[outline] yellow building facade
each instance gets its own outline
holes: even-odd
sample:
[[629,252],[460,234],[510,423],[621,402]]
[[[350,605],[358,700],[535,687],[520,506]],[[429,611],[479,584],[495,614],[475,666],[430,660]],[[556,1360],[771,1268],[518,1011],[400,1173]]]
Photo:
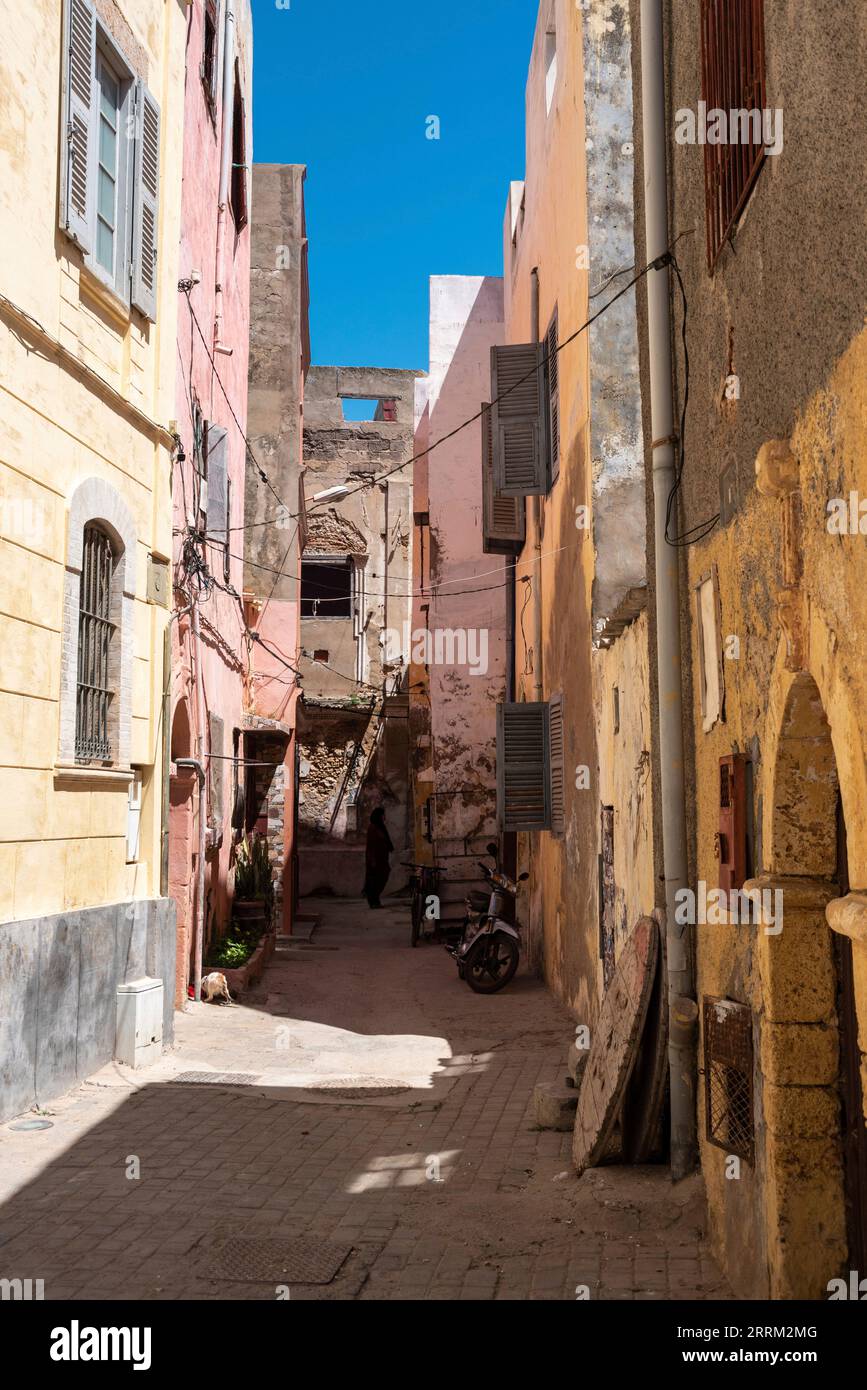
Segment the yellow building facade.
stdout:
[[532,961],[582,1024],[592,1023],[621,949],[641,915],[654,911],[655,893],[648,628],[646,608],[645,508],[635,292],[630,291],[587,330],[587,321],[623,283],[606,284],[632,260],[633,205],[631,39],[628,25],[558,0],[540,4],[526,90],[526,178],[511,185],[504,226],[506,343],[544,343],[549,462],[536,494],[516,499],[524,509],[526,539],[515,563],[515,702],[549,707],[551,821],[545,829],[519,832],[518,866],[531,874],[524,909]]
[[[160,977],[173,955],[174,917],[161,893],[163,813],[164,643],[168,621],[177,285],[184,78],[185,11],[173,0],[38,0],[26,6],[3,0],[4,47],[0,59],[0,239],[4,248],[0,300],[0,743],[0,996],[5,1114],[58,1091],[112,1055],[116,987],[135,976]],[[165,1030],[171,1029],[171,988],[166,991]]]

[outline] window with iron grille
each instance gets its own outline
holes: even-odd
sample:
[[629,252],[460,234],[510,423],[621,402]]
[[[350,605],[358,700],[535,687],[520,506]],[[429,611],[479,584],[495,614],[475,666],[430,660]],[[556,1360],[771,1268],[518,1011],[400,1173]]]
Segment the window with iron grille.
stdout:
[[89,526],[84,529],[83,558],[80,586],[75,752],[77,762],[108,762],[112,760],[111,722],[113,652],[112,648],[116,627],[112,619],[112,593],[115,557],[110,539],[99,527]]
[[727,136],[725,143],[705,145],[706,222],[708,264],[711,272],[746,203],[765,156],[763,116],[765,108],[765,78],[763,0],[702,0],[702,97],[710,117],[715,110],[724,113]]
[[706,996],[703,1005],[706,1128],[706,1140],[728,1153],[752,1162],[754,1155],[752,1016],[749,1006],[728,999]]

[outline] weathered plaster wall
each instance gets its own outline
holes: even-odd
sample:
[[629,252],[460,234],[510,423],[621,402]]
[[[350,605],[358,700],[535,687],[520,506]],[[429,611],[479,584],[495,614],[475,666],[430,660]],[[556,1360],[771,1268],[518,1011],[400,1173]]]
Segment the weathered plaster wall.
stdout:
[[[645,506],[637,330],[634,290],[628,291],[589,330],[590,374],[590,460],[593,483],[592,517],[595,564],[593,587],[593,619],[596,624],[613,613],[625,592],[645,579]],[[634,240],[633,215],[633,112],[631,70],[632,36],[627,5],[623,0],[595,0],[583,7],[582,46],[583,61],[588,241],[586,262],[576,246],[576,266],[587,263],[593,293],[601,292],[591,305],[594,310],[614,297],[630,277],[622,273],[632,265]]]
[[[428,631],[435,636],[424,685],[412,693],[428,704],[435,797],[432,824],[435,859],[448,870],[441,892],[449,897],[449,883],[479,878],[476,862],[490,839],[496,839],[496,705],[505,698],[506,624],[505,557],[483,554],[481,448],[481,428],[478,420],[433,451],[427,469],[427,511],[430,526],[416,542],[427,549],[426,597],[416,599],[413,631]],[[492,277],[436,276],[430,281],[430,363],[424,433],[431,442],[445,437],[477,412],[490,393],[490,348],[504,340],[503,281]],[[441,635],[456,633],[454,645]],[[416,452],[425,447],[417,434]]]
[[[283,751],[284,766],[271,779],[283,784],[282,817],[276,790],[269,813],[269,835],[275,883],[282,901],[283,930],[290,930],[294,908],[295,816],[295,728],[298,694],[300,556],[303,548],[303,474],[301,449],[305,378],[310,359],[306,224],[304,198],[304,165],[253,165],[252,175],[254,211],[251,252],[251,301],[248,434],[253,452],[271,482],[267,487],[254,466],[248,466],[245,497],[244,582],[248,626],[262,637],[251,650],[246,698],[249,728],[275,721],[286,737],[272,746]],[[253,757],[259,743],[247,740]],[[282,863],[278,847],[282,833]]]
[[[401,633],[411,617],[412,469],[399,469],[380,482],[376,476],[412,458],[415,390],[419,372],[395,369],[315,366],[310,368],[305,398],[303,443],[308,514],[307,555],[354,556],[359,562],[353,617],[333,617],[323,613],[300,619],[301,670],[305,701],[299,720],[299,745],[303,762],[299,808],[301,892],[327,885],[340,894],[358,895],[363,879],[363,845],[369,811],[377,804],[385,805],[391,838],[401,854],[411,834],[408,818],[407,669],[394,642],[385,646],[386,629]],[[394,417],[355,422],[344,419],[343,398],[394,402]],[[314,495],[343,483],[353,489],[346,498],[329,503],[313,503]],[[345,747],[360,745],[351,767]]]
[[[640,916],[651,914],[655,905],[655,874],[653,846],[654,807],[650,761],[650,699],[647,613],[643,611],[610,646],[594,651],[594,705],[598,742],[600,806],[614,806],[615,955],[617,956]],[[618,693],[619,726],[615,732],[615,688]]]
[[[826,858],[834,827],[825,795],[829,778],[838,775],[848,838],[848,873],[853,889],[867,881],[867,784],[862,716],[864,705],[863,536],[831,536],[826,529],[827,500],[866,490],[865,449],[863,234],[867,205],[858,170],[867,129],[864,109],[851,101],[867,52],[867,14],[833,0],[819,12],[765,5],[767,103],[784,114],[784,152],[766,160],[734,236],[711,277],[706,265],[703,154],[700,145],[669,146],[672,237],[687,233],[676,247],[689,305],[687,331],[692,365],[680,526],[692,527],[723,509],[724,519],[708,539],[681,554],[685,708],[693,714],[685,742],[692,879],[717,885],[718,758],[733,751],[746,752],[754,763],[757,871],[784,888],[784,930],[776,937],[744,925],[697,928],[698,992],[749,1002],[754,1012],[756,1165],[742,1164],[740,1181],[725,1180],[725,1152],[702,1143],[702,1155],[714,1240],[732,1280],[746,1294],[825,1296],[827,1282],[844,1258],[838,1104],[839,1046],[836,1036],[832,935],[823,919],[822,899],[838,891]],[[725,661],[725,721],[703,733],[697,690],[698,651],[693,619],[694,584],[718,566],[723,639],[738,639],[737,656]],[[695,109],[701,94],[698,16],[685,28],[680,5],[666,3],[669,129],[679,108]],[[832,759],[823,739],[799,767],[777,752],[794,681],[813,680],[818,711],[827,717]],[[798,464],[793,504],[756,492],[754,467],[763,443],[787,439]],[[867,1046],[867,965],[864,945],[853,943],[861,1054]],[[681,304],[673,288],[678,400],[684,396],[684,365],[679,342]],[[775,790],[788,770],[787,815],[774,821]],[[730,372],[738,377],[740,399],[724,403],[723,382]],[[643,160],[637,131],[636,199],[643,199]],[[797,886],[787,875],[818,872],[820,885]],[[636,263],[644,259],[643,224],[637,218]],[[643,288],[638,296],[643,338],[646,320]],[[703,1087],[699,1091],[699,1134],[704,1132]],[[777,595],[789,586],[782,614]]]
[[[177,428],[184,445],[185,461],[177,464],[173,476],[174,566],[176,607],[186,608],[190,589],[182,560],[184,528],[202,526],[201,497],[194,451],[192,401],[197,400],[206,421],[227,429],[230,529],[243,526],[247,467],[245,443],[226,402],[227,395],[242,427],[246,423],[250,312],[250,224],[238,232],[230,208],[226,212],[223,265],[217,264],[221,146],[227,124],[230,139],[234,108],[223,108],[221,79],[216,115],[212,116],[200,73],[204,28],[204,5],[198,1],[188,8],[187,54],[179,274],[183,279],[198,271],[202,280],[190,291],[190,305],[180,296],[177,366]],[[231,761],[233,731],[242,727],[247,667],[243,625],[237,600],[216,587],[200,611],[201,647],[205,708],[197,711],[191,626],[189,616],[172,625],[172,710],[184,699],[192,713],[194,747],[201,727],[210,758],[206,812],[208,837],[206,941],[223,934],[231,913],[233,849],[231,822],[235,772]],[[243,587],[242,530],[228,530],[228,541],[206,534],[205,561],[221,585],[228,582],[239,594]],[[252,150],[252,14],[248,0],[235,5],[235,59],[239,66],[247,116],[247,150]],[[179,949],[188,956],[194,907],[187,887],[173,883],[179,918]],[[208,354],[213,352],[218,282],[222,285],[222,341],[232,352],[218,355],[218,383]],[[187,790],[193,819],[192,844],[198,846],[198,796],[191,785]],[[171,815],[173,833],[186,835],[188,816]],[[222,743],[216,743],[214,714],[222,720]],[[248,179],[249,216],[257,215]],[[193,312],[205,338],[204,344],[193,320]]]
[[[541,654],[543,699],[562,691],[564,702],[566,829],[562,838],[545,831],[533,837],[519,836],[519,867],[531,869],[529,904],[519,904],[519,912],[531,925],[530,948],[554,990],[583,1022],[593,1022],[597,1007],[598,955],[597,858],[599,802],[591,668],[591,600],[594,572],[592,531],[576,529],[576,508],[592,508],[592,473],[589,462],[589,376],[587,336],[583,334],[560,353],[560,475],[549,496],[542,501],[541,564],[534,562],[532,504],[528,504],[528,541],[515,572],[541,582],[543,649]],[[526,91],[527,150],[524,216],[510,206],[504,224],[506,339],[511,343],[531,340],[531,270],[539,267],[540,331],[544,333],[557,304],[561,343],[588,318],[588,273],[576,269],[576,247],[589,244],[584,152],[586,135],[581,13],[565,0],[551,0],[540,7]],[[529,586],[518,579],[516,610],[517,699],[533,699],[531,667],[532,598],[527,604]],[[557,29],[558,69],[550,114],[545,112],[545,38],[554,21]],[[589,767],[589,787],[576,789],[575,768]]]
[[[97,8],[121,27],[120,40],[161,106],[161,193],[158,238],[158,305],[155,325],[103,293],[58,225],[58,176],[60,145],[61,7],[53,0],[3,5],[4,43],[0,59],[0,241],[4,247],[2,292],[34,322],[0,307],[0,533],[0,637],[3,653],[0,738],[0,919],[32,920],[61,911],[154,896],[159,892],[161,793],[160,757],[162,650],[168,610],[146,600],[148,554],[171,557],[171,441],[164,428],[175,415],[179,219],[182,158],[185,20],[180,7],[153,0]],[[54,776],[59,744],[60,665],[69,501],[77,485],[91,477],[112,486],[132,516],[135,532],[131,689],[131,761],[145,770],[140,862],[126,864],[127,786],[120,780],[107,786]]]
[[[357,667],[351,619],[323,617],[301,619],[301,640],[304,651],[328,650],[331,671],[304,658],[301,663],[305,689],[312,695],[340,698],[349,694],[358,671],[365,683],[379,690],[384,677],[382,634],[387,626],[400,630],[410,616],[409,579],[411,572],[412,492],[411,468],[399,470],[379,483],[373,478],[412,458],[414,395],[417,372],[391,369],[313,366],[309,373],[306,395],[303,444],[308,498],[342,483],[355,489],[342,501],[309,505],[309,554],[366,555],[363,610],[358,612],[357,625],[363,629],[361,666]],[[386,399],[395,401],[395,419],[351,422],[344,420],[342,398]],[[389,669],[391,675],[401,674],[396,666]]]

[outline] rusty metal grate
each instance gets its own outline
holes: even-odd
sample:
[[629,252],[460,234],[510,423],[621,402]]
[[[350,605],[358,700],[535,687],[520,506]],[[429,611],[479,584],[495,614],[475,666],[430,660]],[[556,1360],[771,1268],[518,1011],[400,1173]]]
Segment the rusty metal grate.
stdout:
[[213,1277],[228,1281],[273,1284],[326,1284],[332,1281],[351,1252],[352,1246],[340,1246],[312,1239],[279,1240],[248,1238],[232,1238],[220,1247],[210,1250],[208,1261]]
[[[745,204],[765,157],[763,121],[765,106],[765,68],[763,0],[702,0],[701,22],[702,38],[702,97],[708,113],[718,109],[725,113],[727,141],[718,145],[705,144],[706,225],[708,266],[711,272]],[[746,128],[749,138],[742,142],[731,128],[731,113],[758,112],[759,116],[748,121]]]
[[703,1006],[706,1120],[706,1137],[709,1142],[751,1163],[754,1157],[752,1015],[749,1006],[728,999],[705,996]]

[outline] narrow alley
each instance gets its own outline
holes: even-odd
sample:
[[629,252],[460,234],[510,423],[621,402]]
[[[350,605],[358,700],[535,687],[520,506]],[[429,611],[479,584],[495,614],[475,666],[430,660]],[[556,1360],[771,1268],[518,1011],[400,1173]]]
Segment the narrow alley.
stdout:
[[[432,941],[410,950],[406,900],[393,899],[376,915],[356,900],[319,899],[306,902],[318,921],[310,941],[284,939],[258,986],[236,1007],[202,1004],[179,1020],[177,1044],[143,1077],[112,1064],[44,1112],[54,1128],[6,1134],[0,1160],[0,1244],[6,1269],[38,1269],[51,1299],[269,1299],[285,1284],[291,1299],[707,1299],[731,1297],[704,1245],[702,1184],[698,1175],[673,1189],[666,1167],[593,1169],[577,1181],[570,1165],[571,1133],[541,1132],[533,1125],[532,1092],[537,1082],[560,1078],[571,1033],[570,1020],[538,980],[522,969],[509,991],[486,999],[461,985],[449,956]],[[295,1275],[279,1275],[286,1250],[302,1263]]]
[[39,1369],[85,1360],[166,1374],[286,1369],[286,1302],[307,1302],[306,1341],[351,1319],[348,1355],[374,1344],[375,1304],[533,1302],[524,1341],[547,1358],[551,1327],[570,1350],[585,1313],[537,1306],[589,1302],[603,1370],[663,1375],[692,1361],[813,1362],[827,1380],[867,1299],[867,188],[867,4],[778,0],[375,0],[0,0],[0,1144],[0,1304]]

